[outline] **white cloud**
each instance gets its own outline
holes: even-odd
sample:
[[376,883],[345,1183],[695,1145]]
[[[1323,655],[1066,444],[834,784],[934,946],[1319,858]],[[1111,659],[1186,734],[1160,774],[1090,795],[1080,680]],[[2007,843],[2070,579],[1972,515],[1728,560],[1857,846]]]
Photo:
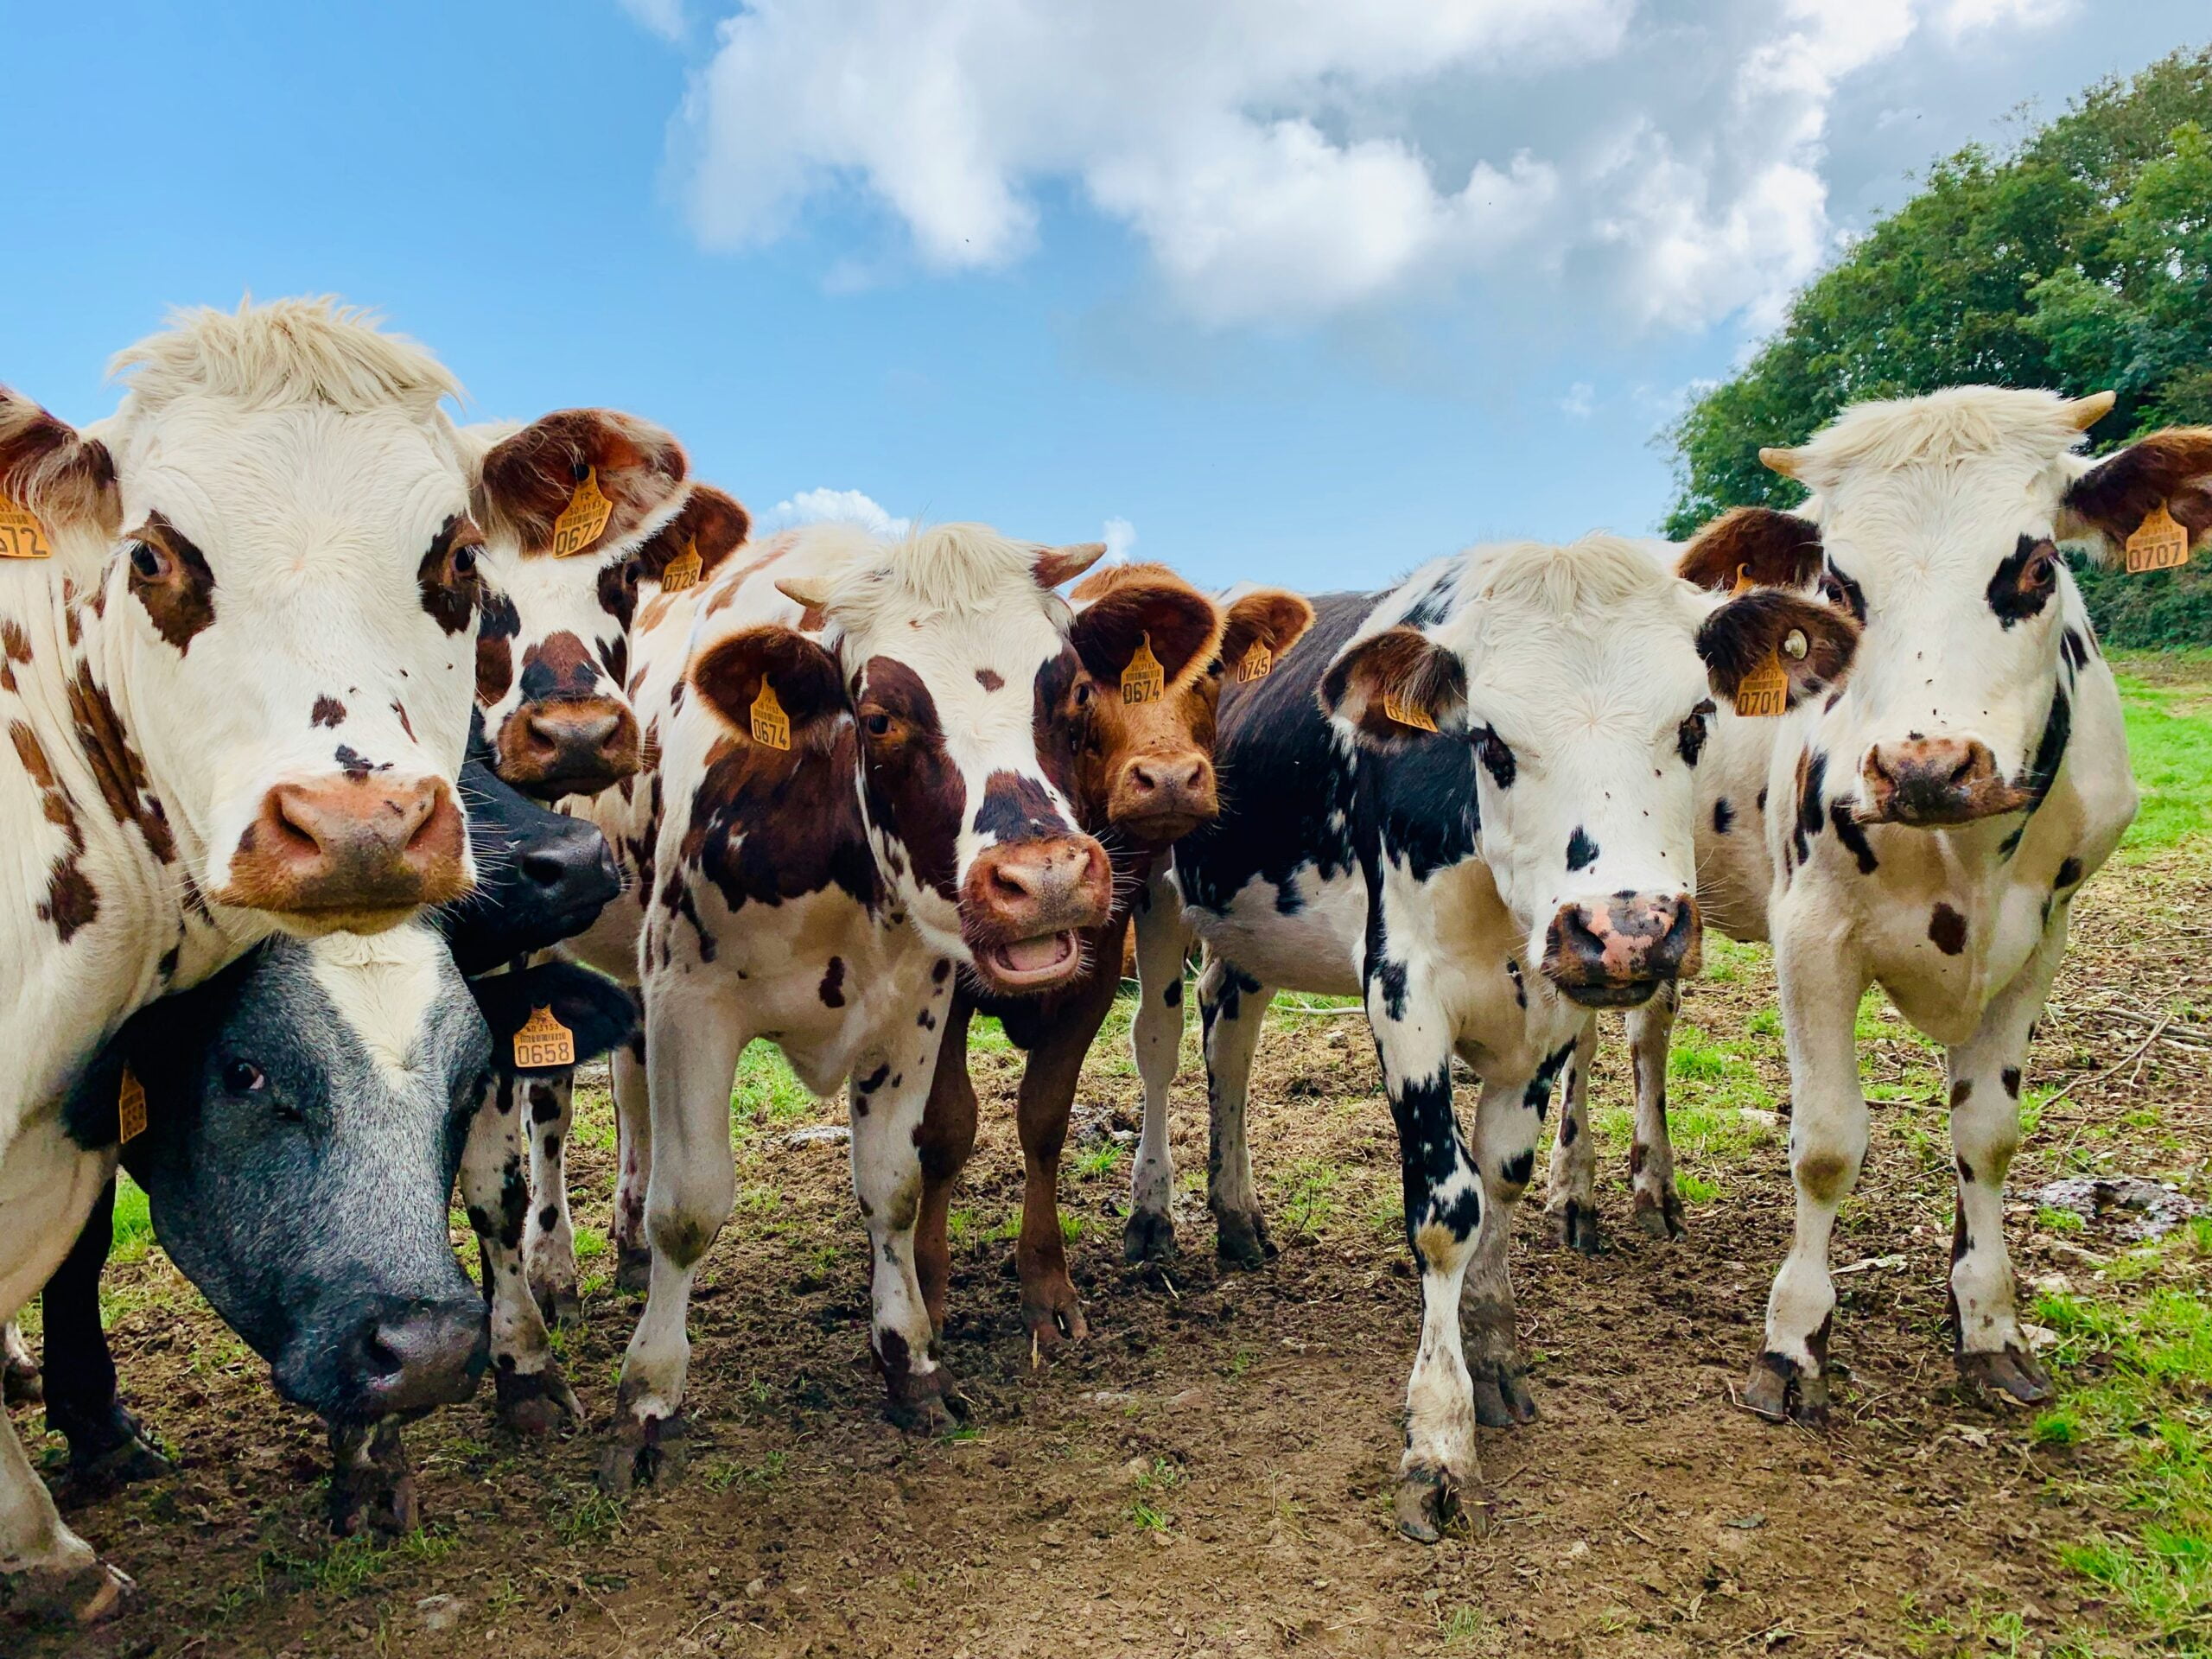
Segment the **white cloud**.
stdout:
[[1108,560],[1117,563],[1124,561],[1139,539],[1135,527],[1128,519],[1117,516],[1109,518],[1104,522],[1101,538],[1106,545]]
[[2075,10],[2078,0],[1947,0],[1940,8],[1937,24],[1947,35],[1955,37],[1975,30],[1999,27],[2043,28],[2060,22]]
[[1558,408],[1571,419],[1587,420],[1593,412],[1595,406],[1595,390],[1591,383],[1578,381],[1572,385],[1564,397],[1558,400]]
[[686,35],[686,26],[683,0],[617,0],[621,9],[640,25],[652,33],[671,42],[681,42]]
[[779,529],[807,523],[831,520],[855,523],[880,537],[902,536],[912,526],[911,518],[893,516],[862,491],[818,488],[800,493],[777,503],[766,518],[764,528]]

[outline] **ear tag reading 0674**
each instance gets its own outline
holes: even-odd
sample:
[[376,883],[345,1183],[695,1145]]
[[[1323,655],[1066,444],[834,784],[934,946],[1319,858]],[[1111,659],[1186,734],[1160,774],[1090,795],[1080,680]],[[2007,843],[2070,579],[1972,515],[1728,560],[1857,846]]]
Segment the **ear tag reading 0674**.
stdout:
[[2191,538],[2189,530],[2173,518],[2166,504],[2162,501],[2148,513],[2125,544],[2125,569],[2132,575],[2177,568],[2188,563]]
[[143,1086],[126,1065],[121,1074],[118,1099],[119,1143],[127,1143],[145,1132],[149,1122],[146,1096]]
[[37,518],[29,511],[4,495],[0,495],[0,558],[41,559],[52,556],[52,549]]
[[1271,650],[1265,642],[1255,640],[1248,650],[1239,665],[1237,675],[1239,683],[1247,683],[1266,677],[1272,671],[1274,660]]
[[1142,636],[1140,645],[1123,672],[1121,681],[1121,694],[1123,703],[1132,705],[1159,702],[1164,696],[1165,677],[1163,665],[1151,650],[1148,632]]
[[574,1033],[554,1016],[549,1007],[538,1007],[516,1033],[512,1042],[515,1064],[522,1069],[574,1065],[575,1058]]
[[554,557],[567,557],[587,552],[603,532],[612,515],[614,503],[597,486],[595,467],[588,467],[584,478],[577,483],[570,500],[555,521],[551,553]]
[[1383,711],[1387,717],[1399,724],[1431,733],[1437,733],[1439,728],[1427,709],[1417,703],[1403,701],[1395,693],[1385,690],[1382,699]]
[[791,746],[791,728],[788,716],[777,698],[771,683],[764,678],[761,688],[750,709],[751,733],[754,742],[781,751],[788,751]]
[[696,549],[696,541],[687,542],[684,551],[664,566],[660,585],[664,593],[681,592],[696,585],[702,573],[702,561]]

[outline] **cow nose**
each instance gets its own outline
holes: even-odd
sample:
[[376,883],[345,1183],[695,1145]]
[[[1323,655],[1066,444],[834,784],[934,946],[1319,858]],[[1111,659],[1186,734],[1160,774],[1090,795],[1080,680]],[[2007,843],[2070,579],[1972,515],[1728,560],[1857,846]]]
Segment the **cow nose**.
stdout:
[[1071,975],[1079,965],[1075,933],[1104,923],[1111,901],[1111,867],[1102,847],[1088,835],[1069,835],[993,845],[979,854],[965,883],[961,907],[963,929],[980,963],[1008,986],[1058,982]]
[[620,893],[620,874],[605,836],[594,831],[588,836],[573,836],[550,845],[534,848],[522,855],[517,866],[523,880],[533,887],[541,904],[563,912],[606,904]]
[[471,1299],[459,1301],[414,1301],[394,1304],[370,1317],[357,1330],[344,1358],[353,1373],[352,1390],[371,1416],[416,1412],[469,1399],[486,1366],[489,1328],[482,1303]]
[[2003,781],[1990,748],[1978,740],[1962,737],[1914,738],[1875,744],[1867,751],[1861,770],[1866,800],[1861,816],[1872,821],[1923,826],[1961,823],[2014,810],[2024,804],[2024,794]]
[[1216,816],[1217,808],[1212,766],[1204,755],[1191,753],[1180,755],[1148,755],[1133,759],[1122,769],[1109,802],[1109,816],[1116,826],[1149,842],[1176,840]]
[[1548,927],[1542,971],[1570,1000],[1587,1007],[1630,1006],[1645,1001],[1662,982],[1699,971],[1702,925],[1695,902],[1689,894],[1624,892],[1599,901],[1563,905]]
[[396,781],[372,774],[279,785],[270,789],[232,855],[231,880],[215,896],[223,902],[278,912],[315,916],[351,926],[391,925],[417,906],[447,902],[467,888],[465,824],[450,788],[438,777]]
[[497,772],[512,786],[545,799],[572,794],[593,795],[635,774],[640,763],[636,718],[626,707],[607,696],[526,704],[507,723],[499,746]]

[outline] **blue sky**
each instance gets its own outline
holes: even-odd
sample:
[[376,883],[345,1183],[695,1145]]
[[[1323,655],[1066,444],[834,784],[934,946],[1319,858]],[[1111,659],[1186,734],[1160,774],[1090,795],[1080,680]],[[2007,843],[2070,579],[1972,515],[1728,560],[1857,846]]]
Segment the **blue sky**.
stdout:
[[79,421],[112,407],[104,362],[176,305],[326,290],[378,308],[454,368],[483,418],[594,402],[633,409],[677,431],[697,467],[762,513],[812,491],[860,491],[894,514],[983,518],[1039,540],[1086,539],[1123,520],[1134,549],[1214,582],[1257,576],[1312,588],[1367,584],[1473,538],[1650,528],[1671,493],[1654,434],[1697,381],[1725,374],[1797,283],[1934,157],[1971,138],[2001,141],[2024,100],[2050,114],[2086,82],[2212,36],[2201,0],[470,0],[378,4],[16,7],[7,20],[16,162],[0,186],[13,256],[0,269],[0,379]]

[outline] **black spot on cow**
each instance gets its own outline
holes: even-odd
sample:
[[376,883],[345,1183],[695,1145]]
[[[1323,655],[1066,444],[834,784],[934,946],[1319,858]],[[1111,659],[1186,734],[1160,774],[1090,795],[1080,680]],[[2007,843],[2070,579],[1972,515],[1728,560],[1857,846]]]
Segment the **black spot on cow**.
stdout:
[[855,1087],[857,1093],[864,1095],[872,1093],[881,1087],[887,1079],[890,1071],[890,1065],[887,1063],[880,1065],[866,1076],[855,1079]]
[[1408,987],[1408,970],[1406,963],[1383,958],[1376,968],[1376,978],[1381,990],[1386,1012],[1394,1021],[1404,1019]]
[[2009,1096],[2017,1099],[2020,1090],[2022,1076],[2019,1067],[2006,1067],[2000,1071],[2000,1082]]
[[819,1000],[827,1007],[834,1008],[844,1007],[845,1000],[842,988],[845,973],[845,965],[841,957],[832,955],[818,987]]
[[1564,1116],[1559,1133],[1560,1142],[1562,1147],[1571,1147],[1579,1136],[1579,1123],[1575,1116],[1570,1114]]
[[548,1205],[541,1208],[538,1216],[538,1221],[541,1230],[550,1230],[555,1227],[558,1219],[558,1211],[554,1206]]
[[545,1156],[550,1159],[557,1157],[561,1146],[561,1138],[557,1133],[550,1132],[543,1137],[542,1148]]
[[1756,798],[1756,808],[1759,813],[1764,814],[1767,807],[1768,797],[1768,790],[1763,787],[1759,791]]
[[1569,871],[1578,871],[1588,868],[1596,862],[1599,855],[1599,847],[1579,824],[1570,836],[1566,852],[1567,867]]
[[348,779],[358,781],[376,772],[391,769],[391,763],[374,763],[348,746],[341,745],[335,750],[334,758],[337,765]]
[[951,963],[949,958],[938,958],[933,965],[931,972],[932,982],[942,984],[949,976],[951,968]]
[[532,1122],[541,1124],[553,1121],[560,1114],[560,1103],[552,1088],[545,1084],[533,1084],[529,1086],[528,1096]]
[[1179,1007],[1183,999],[1183,982],[1179,976],[1168,982],[1162,991],[1162,1003],[1169,1008]]
[[344,703],[335,697],[324,694],[318,696],[313,704],[310,719],[312,726],[334,728],[346,718],[346,710]]
[[1535,1154],[1533,1149],[1524,1149],[1513,1157],[1503,1161],[1500,1167],[1500,1176],[1510,1186],[1526,1186],[1532,1175]]
[[1476,752],[1499,789],[1512,787],[1517,774],[1516,759],[1511,748],[1491,728],[1485,726],[1471,734]]
[[[2019,782],[2030,796],[2024,811],[2030,818],[2039,808],[2055,782],[2070,740],[2070,702],[2063,685],[2054,687],[2053,701],[2035,753]],[[1999,856],[2009,858],[2017,849],[2027,825],[2024,817],[2021,825],[2010,833],[1999,844]]]
[[1724,835],[1730,833],[1734,819],[1733,810],[1726,798],[1719,798],[1715,800],[1713,816],[1713,829],[1716,834]]
[[2078,885],[2082,879],[2083,867],[2078,858],[2069,856],[2063,861],[2057,872],[2054,886],[2056,890],[2063,890]]
[[1820,834],[1826,817],[1826,804],[1823,795],[1827,760],[1824,752],[1808,751],[1801,758],[1798,782],[1798,801],[1796,828],[1793,832],[1793,844],[1797,862],[1802,865],[1809,856],[1811,841]]
[[2049,539],[2022,534],[2017,537],[2015,550],[2000,563],[1986,589],[1988,603],[2005,630],[2041,613],[2057,588],[2055,573],[2056,549]]
[[1934,906],[1927,935],[1942,954],[1955,957],[1963,952],[1967,942],[1967,924],[1963,915],[1947,903],[1938,901]]
[[1974,1184],[1975,1178],[1971,1166],[1966,1158],[1961,1155],[1956,1157],[1955,1161],[1958,1175],[1962,1183],[1969,1185]]
[[925,1007],[918,1013],[916,1023],[921,1028],[926,1030],[934,1030],[937,1026],[937,1020],[932,1012]]
[[1526,988],[1522,970],[1516,959],[1507,957],[1505,963],[1505,971],[1514,987],[1516,1006],[1525,1010],[1528,1004]]
[[2088,658],[2088,647],[2075,628],[2069,625],[2063,631],[2062,637],[2062,652],[2066,661],[2077,672],[2086,667]]
[[1960,1108],[1970,1098],[1973,1090],[1973,1078],[1960,1078],[1953,1084],[1950,1096],[1950,1105],[1955,1109]]
[[1878,868],[1878,859],[1863,829],[1857,820],[1851,800],[1839,796],[1830,804],[1830,820],[1839,842],[1855,858],[1861,874],[1873,874]]

